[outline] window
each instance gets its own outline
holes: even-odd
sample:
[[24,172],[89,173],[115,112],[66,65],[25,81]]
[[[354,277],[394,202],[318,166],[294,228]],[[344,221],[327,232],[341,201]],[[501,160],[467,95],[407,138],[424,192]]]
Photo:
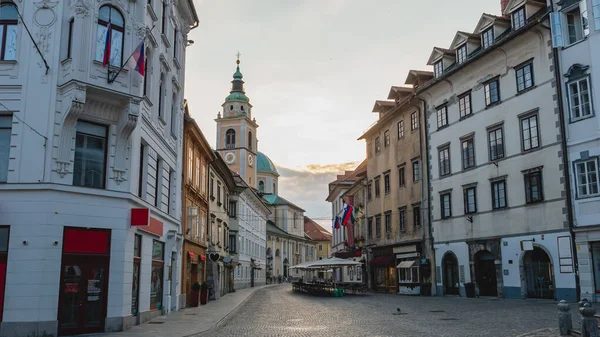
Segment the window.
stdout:
[[4,183],[7,182],[8,171],[9,157],[11,136],[12,124],[12,115],[0,115],[0,183]]
[[228,129],[226,132],[226,149],[234,149],[236,145],[236,134],[235,130],[231,129]]
[[512,26],[514,30],[520,29],[520,28],[524,27],[526,22],[525,19],[525,7],[521,7],[512,13]]
[[173,37],[173,56],[176,60],[177,58],[177,46],[178,32],[177,28],[174,28]]
[[438,61],[438,62],[434,64],[434,74],[435,78],[439,78],[443,73],[443,61]]
[[490,106],[491,105],[500,102],[499,81],[500,80],[496,79],[486,83],[484,87],[485,97],[486,106]]
[[477,187],[474,186],[470,187],[464,188],[463,192],[464,202],[464,210],[465,214],[469,214],[476,213],[477,211],[476,192],[476,188]]
[[582,19],[581,10],[578,6],[564,14],[566,15],[567,30],[566,32],[567,34],[568,44],[573,44],[581,40],[585,37],[584,29],[587,30],[587,20]]
[[104,188],[105,184],[106,158],[107,136],[107,127],[82,121],[77,121],[76,143],[73,178],[73,185],[100,188]]
[[199,188],[200,184],[201,176],[200,178],[201,168],[201,158],[198,151],[197,153],[196,151],[195,161],[196,159],[195,171],[194,184],[197,189]]
[[372,239],[373,235],[373,218],[368,218],[367,223],[367,235],[369,239]]
[[146,48],[146,59],[144,63],[144,70],[143,91],[143,95],[147,97],[150,90],[150,81],[147,80],[150,75],[148,71],[149,64],[151,64],[151,59],[150,48]]
[[400,209],[399,210],[399,227],[400,231],[405,231],[406,229],[406,208],[402,208]]
[[589,88],[589,78],[588,77],[568,83],[568,98],[570,110],[571,118],[572,120],[576,120],[591,116],[592,112],[592,103],[590,99]]
[[176,93],[173,93],[172,97],[171,116],[171,121],[170,119],[171,125],[171,134],[175,139],[177,136],[177,110],[178,106],[177,95]]
[[389,211],[385,213],[385,230],[387,234],[391,233],[391,211]]
[[384,133],[384,146],[385,148],[389,147],[390,143],[390,139],[389,130],[386,130]]
[[595,30],[600,30],[600,0],[592,0],[593,12],[594,22]]
[[320,244],[318,246],[318,251],[322,251],[323,250],[323,246],[324,245]]
[[[70,59],[71,58],[73,30],[74,18],[71,18],[68,22],[68,31],[67,48],[67,52],[66,59]],[[0,12],[4,11],[4,8],[0,8]],[[0,19],[2,15],[0,13]]]
[[475,160],[474,143],[474,139],[472,138],[468,138],[470,139],[466,139],[462,140],[461,145],[462,162],[463,170],[469,169],[475,167]]
[[219,181],[217,181],[217,198],[216,196],[217,203],[220,207],[221,203],[221,182]]
[[162,34],[166,34],[166,30],[167,14],[167,1],[165,0],[163,0],[162,11],[161,30]]
[[457,63],[460,64],[464,63],[467,58],[467,45],[465,44],[457,49]]
[[493,27],[492,27],[482,33],[482,47],[485,49],[490,47],[494,42],[494,34]]
[[380,178],[378,177],[377,179],[376,177],[374,181],[375,185],[375,197],[378,198],[380,197]]
[[98,26],[96,40],[96,54],[95,60],[101,62],[103,61],[105,49],[108,26],[110,21],[111,33],[110,39],[111,37],[109,64],[113,66],[120,67],[123,61],[124,31],[124,20],[122,15],[116,8],[109,5],[105,5],[100,8],[98,14]]
[[526,117],[521,119],[522,137],[522,146],[524,151],[532,150],[539,147],[539,132],[537,120],[537,115],[531,115],[533,116]]
[[384,174],[384,188],[385,194],[389,194],[390,192],[390,176],[389,172]]
[[413,112],[411,115],[411,131],[418,129],[419,123],[418,118],[418,114],[417,112]]
[[403,120],[402,120],[398,122],[398,139],[404,137],[404,129]]
[[533,76],[532,63],[527,64],[522,66],[516,69],[517,92],[520,92],[526,89],[531,88],[534,84]]
[[158,95],[159,95],[158,100],[158,115],[159,119],[164,120],[164,115],[163,98],[164,92],[163,92],[165,81],[165,74],[161,73],[160,77]]
[[439,156],[439,165],[440,177],[443,177],[451,174],[450,157],[450,149],[449,144],[439,149],[438,148]]
[[416,160],[412,162],[413,174],[413,182],[419,181],[420,179],[420,167],[419,162],[420,161]]
[[506,182],[504,179],[502,180],[495,181],[491,183],[492,195],[492,209],[502,209],[507,207],[506,196]]
[[471,115],[472,111],[471,102],[471,94],[469,93],[463,95],[459,97],[459,110],[460,118],[464,118],[470,115]]
[[264,181],[259,181],[259,191],[260,193],[264,193],[265,191],[265,185]]
[[599,187],[597,158],[593,158],[595,159],[575,163],[576,170],[577,190],[577,197],[586,197],[598,195],[599,191]]
[[164,263],[164,243],[154,240],[152,248],[152,267],[151,274],[150,309],[153,310],[160,310],[163,306],[162,300],[163,296],[163,285],[164,281],[163,277]]
[[404,167],[400,167],[398,171],[399,171],[399,185],[400,187],[404,187],[406,186],[405,175],[405,167],[403,166]]
[[215,196],[214,189],[214,175],[211,174],[210,179],[210,184],[209,189],[210,187],[210,196],[213,201]]
[[442,219],[444,219],[448,218],[452,216],[451,209],[451,193],[449,192],[440,195],[440,214]]
[[252,144],[253,146],[253,138],[252,133],[250,130],[248,133],[248,148],[251,152],[253,148]]
[[134,234],[134,243],[133,264],[132,287],[132,294],[131,311],[132,315],[137,315],[139,307],[139,284],[141,260],[142,254],[141,255],[142,245],[142,236],[139,234]]
[[381,150],[380,145],[380,138],[378,137],[376,137],[375,142],[375,153],[378,154],[379,154]]
[[437,109],[437,125],[438,129],[448,125],[448,117],[447,106],[445,106]]
[[154,199],[154,205],[155,207],[159,207],[160,196],[159,194],[161,181],[162,179],[162,161],[159,157],[156,162],[156,171],[154,185],[155,188],[154,193],[155,198]]
[[381,238],[381,216],[379,215],[377,216],[376,217],[375,226],[376,236],[377,238]]
[[531,171],[524,174],[525,189],[526,199],[526,203],[534,203],[538,202],[543,201],[542,175],[541,169],[537,169]]
[[503,132],[503,127],[497,127],[499,128],[492,129],[488,131],[489,147],[489,152],[490,160],[495,161],[504,158]]
[[0,27],[2,39],[2,44],[0,52],[0,60],[16,60],[17,37],[18,23],[18,14],[16,6],[11,3],[3,3],[0,7]]
[[413,225],[415,228],[420,227],[421,223],[421,217],[420,210],[420,206],[416,205],[413,205]]
[[367,189],[368,199],[369,201],[372,200],[372,184],[370,183],[368,183]]
[[398,283],[403,284],[413,284],[421,282],[419,271],[419,265],[415,263],[415,261],[406,260],[401,262],[400,264],[409,263],[409,266],[403,267],[398,268]]
[[140,154],[139,167],[138,188],[138,197],[142,198],[143,194],[143,187],[145,160],[145,145],[142,143],[140,147]]
[[170,191],[172,186],[174,185],[174,181],[173,180],[175,176],[174,171],[173,169],[169,168],[168,173],[166,185],[164,186],[166,194],[166,202],[165,206],[167,210],[165,211],[169,214],[171,214],[171,195]]

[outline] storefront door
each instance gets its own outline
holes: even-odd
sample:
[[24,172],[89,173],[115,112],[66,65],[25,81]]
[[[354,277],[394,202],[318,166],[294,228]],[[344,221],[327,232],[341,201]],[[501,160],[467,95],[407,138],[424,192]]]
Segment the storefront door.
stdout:
[[59,306],[59,329],[61,335],[66,335],[99,332],[104,331],[104,323],[106,315],[108,258],[95,258],[76,256],[63,257],[61,288],[61,296]]
[[108,275],[110,259],[110,231],[78,228],[65,228],[63,244],[63,252],[61,268],[61,277],[59,293],[58,319],[59,323],[59,335],[68,335],[99,332],[104,331],[107,304],[108,284]]

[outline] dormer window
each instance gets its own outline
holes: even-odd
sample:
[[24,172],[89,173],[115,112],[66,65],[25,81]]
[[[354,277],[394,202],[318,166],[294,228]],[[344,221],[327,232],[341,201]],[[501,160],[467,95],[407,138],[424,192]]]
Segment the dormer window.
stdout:
[[525,14],[525,7],[521,7],[512,13],[512,26],[514,30],[517,30],[525,26],[526,21]]
[[482,46],[484,49],[488,48],[493,44],[494,40],[494,35],[493,26],[482,33]]
[[434,74],[435,78],[439,78],[443,73],[443,63],[441,60],[434,64]]
[[457,63],[460,64],[464,63],[466,61],[467,55],[467,45],[465,44],[457,49]]

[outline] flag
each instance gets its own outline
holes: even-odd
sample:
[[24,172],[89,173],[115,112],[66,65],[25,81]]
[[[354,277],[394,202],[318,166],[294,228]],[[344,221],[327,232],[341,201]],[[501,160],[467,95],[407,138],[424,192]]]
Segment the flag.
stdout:
[[334,228],[336,229],[340,228],[340,217],[338,216],[335,217]]
[[127,63],[128,66],[138,72],[140,75],[145,76],[145,69],[144,40],[143,40],[134,51]]
[[352,217],[353,219],[353,207],[349,205],[347,205],[344,212],[342,219],[342,226],[347,226],[348,222]]
[[103,63],[102,61],[103,66],[105,66],[110,63],[111,46],[112,34],[112,29],[110,21],[109,20],[107,27],[107,28],[104,53],[103,58]]

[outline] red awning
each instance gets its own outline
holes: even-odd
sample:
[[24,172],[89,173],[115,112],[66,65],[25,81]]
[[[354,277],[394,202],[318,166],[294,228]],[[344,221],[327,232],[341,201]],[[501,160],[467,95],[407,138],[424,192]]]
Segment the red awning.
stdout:
[[190,258],[194,258],[195,254],[192,252],[188,252],[188,254]]
[[384,255],[386,256],[382,256],[376,257],[369,262],[370,266],[375,267],[385,268],[390,267],[390,266],[395,267],[395,256],[393,255]]

